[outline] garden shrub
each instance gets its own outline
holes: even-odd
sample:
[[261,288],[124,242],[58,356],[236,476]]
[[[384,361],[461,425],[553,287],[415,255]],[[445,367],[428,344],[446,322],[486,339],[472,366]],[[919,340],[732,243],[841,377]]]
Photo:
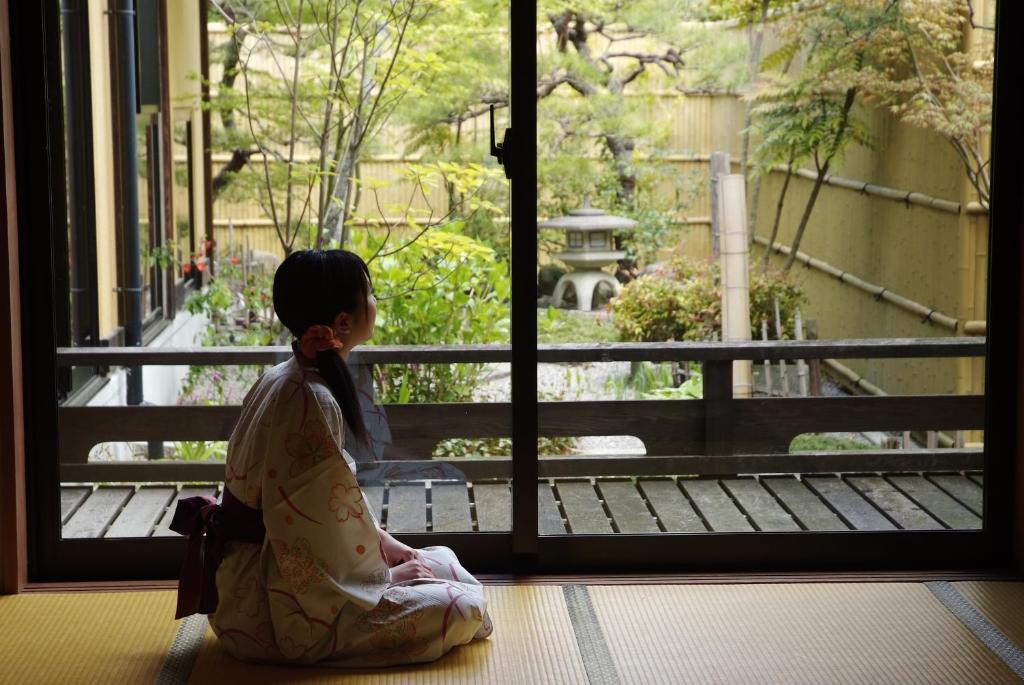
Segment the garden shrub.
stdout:
[[542,343],[553,343],[615,342],[619,340],[617,331],[610,322],[598,319],[586,312],[580,312],[552,307],[538,309],[537,322],[537,342]]
[[[201,290],[191,293],[186,300],[185,307],[189,313],[204,316],[208,322],[201,344],[205,347],[234,346],[273,346],[287,343],[291,338],[274,314],[272,300],[273,274],[256,268],[246,273],[238,264],[218,263],[218,275]],[[183,382],[178,399],[179,404],[192,405],[219,405],[240,403],[248,389],[265,369],[262,365],[202,366],[191,365]]]
[[[676,258],[627,284],[610,305],[614,324],[623,340],[643,342],[678,341],[705,341],[721,337],[721,295],[720,270],[717,264],[683,258]],[[753,269],[750,276],[750,299],[751,329],[755,339],[760,338],[760,323],[763,317],[769,321],[769,337],[775,339],[773,299],[778,298],[784,338],[791,338],[796,309],[806,300],[801,288],[782,272],[771,272],[765,276]]]
[[[382,345],[428,345],[501,343],[509,340],[509,306],[510,284],[506,263],[497,259],[493,249],[467,236],[457,233],[458,225],[445,230],[432,230],[399,251],[373,261],[371,267],[378,299],[378,317],[372,343]],[[403,364],[375,366],[379,402],[384,403],[468,402],[483,378],[483,364]]]

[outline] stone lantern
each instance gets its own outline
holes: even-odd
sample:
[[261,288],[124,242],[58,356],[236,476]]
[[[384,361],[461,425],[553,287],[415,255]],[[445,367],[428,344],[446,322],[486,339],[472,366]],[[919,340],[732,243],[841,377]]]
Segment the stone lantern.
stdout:
[[605,283],[617,294],[621,287],[615,278],[603,271],[601,267],[614,263],[625,257],[626,252],[613,249],[613,230],[636,227],[637,222],[627,218],[609,215],[601,209],[591,207],[587,200],[582,207],[570,211],[568,216],[553,218],[539,224],[539,228],[565,229],[567,237],[565,251],[551,255],[568,265],[572,270],[563,275],[556,284],[552,297],[552,306],[561,306],[567,288],[571,284],[575,291],[579,310],[588,311],[592,309],[593,296],[600,284]]

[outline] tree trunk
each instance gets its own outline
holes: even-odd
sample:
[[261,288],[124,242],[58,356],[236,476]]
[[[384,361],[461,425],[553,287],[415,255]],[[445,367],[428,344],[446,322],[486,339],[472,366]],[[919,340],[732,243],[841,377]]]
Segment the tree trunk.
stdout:
[[636,171],[633,165],[633,154],[636,142],[631,138],[621,136],[614,134],[607,134],[604,139],[612,155],[617,177],[620,187],[617,194],[620,200],[627,205],[632,205],[635,199],[637,183]]
[[348,238],[346,224],[350,209],[350,200],[352,184],[351,176],[355,167],[358,151],[350,144],[345,146],[342,156],[335,167],[336,174],[334,188],[328,207],[325,219],[321,222],[320,230],[330,236],[331,240],[336,241],[338,248],[343,248]]
[[844,144],[843,140],[849,120],[849,115],[855,100],[856,88],[851,88],[846,91],[841,121],[835,132],[828,154],[823,163],[818,168],[818,172],[813,189],[807,203],[791,247],[791,251],[782,269],[787,273],[795,262],[797,253],[816,201],[829,170],[831,162]]
[[792,245],[791,250],[783,266],[783,271],[788,272],[795,262],[797,253],[812,212],[828,171],[829,164],[827,163],[820,168],[810,195],[806,205]]
[[[248,34],[247,28],[236,24],[236,31],[227,44],[221,64],[222,65],[221,92],[233,88],[240,69],[240,49]],[[230,184],[232,176],[242,170],[248,163],[251,156],[256,151],[237,147],[232,150],[232,157],[225,167],[221,168],[211,182],[212,198],[214,202],[225,188]],[[234,108],[226,107],[219,111],[224,130],[230,132],[236,131],[237,126],[234,116]]]
[[259,151],[239,148],[232,149],[232,156],[225,166],[221,168],[211,181],[211,188],[214,201],[220,194],[231,183],[231,175],[240,172],[247,164],[251,156]]
[[787,171],[777,204],[773,225],[768,244],[762,257],[762,273],[767,273],[770,261],[770,256],[771,250],[777,236],[780,224],[782,211],[785,199],[792,175],[792,157],[787,167]]
[[[757,203],[760,187],[760,179],[751,184],[748,174],[748,167],[750,135],[749,131],[752,124],[753,103],[748,101],[745,107],[744,126],[741,138],[740,171],[746,182],[752,189],[751,205],[748,209],[748,245],[752,243],[756,227]],[[770,0],[762,0],[760,16],[756,28],[751,28],[748,38],[749,48],[748,66],[751,90],[756,87],[759,71],[760,59],[764,38],[764,29],[767,19]]]
[[750,183],[750,205],[748,209],[748,230],[747,234],[748,242],[748,248],[752,245],[755,233],[758,206],[762,179],[760,176],[755,176]]

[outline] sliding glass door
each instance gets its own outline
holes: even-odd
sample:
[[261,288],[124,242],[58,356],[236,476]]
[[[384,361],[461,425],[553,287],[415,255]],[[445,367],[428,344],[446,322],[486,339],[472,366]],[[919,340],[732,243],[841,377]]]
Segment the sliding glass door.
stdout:
[[[344,246],[368,261],[380,305],[375,338],[350,356],[372,440],[349,446],[368,508],[386,528],[412,545],[448,544],[474,572],[505,572],[947,567],[997,564],[1009,521],[1010,427],[992,407],[1010,407],[1018,309],[1008,296],[1019,238],[1002,229],[1020,219],[1004,197],[1021,179],[991,154],[1015,117],[991,98],[1010,81],[995,49],[996,3],[974,3],[974,22],[953,21],[955,40],[929,34],[952,17],[893,13],[894,3],[842,3],[747,15],[734,3],[599,3],[587,10],[551,2],[321,3],[338,11],[253,17],[220,3],[160,3],[136,16],[69,1],[10,10],[20,102],[15,114],[20,140],[45,139],[56,154],[19,163],[28,419],[33,580],[174,578],[184,543],[166,529],[178,498],[223,491],[225,446],[246,390],[265,369],[289,359],[291,338],[276,321],[267,298],[275,266],[294,249]],[[148,123],[145,155],[129,113]],[[910,50],[933,57],[911,74]],[[949,120],[966,103],[972,116]],[[60,59],[82,49],[87,60]]]
[[[769,3],[684,5],[644,0],[588,8],[548,3],[536,18],[536,148],[538,239],[533,271],[537,274],[538,526],[542,567],[650,568],[940,564],[986,557],[1001,529],[988,500],[999,492],[986,486],[1005,466],[993,452],[986,408],[986,321],[999,318],[988,299],[990,270],[991,130],[996,2],[973,7],[979,20],[962,23],[956,9],[908,9],[893,3],[838,3],[774,12]],[[935,21],[957,26],[949,41],[933,33]],[[970,89],[939,92],[938,83]]]

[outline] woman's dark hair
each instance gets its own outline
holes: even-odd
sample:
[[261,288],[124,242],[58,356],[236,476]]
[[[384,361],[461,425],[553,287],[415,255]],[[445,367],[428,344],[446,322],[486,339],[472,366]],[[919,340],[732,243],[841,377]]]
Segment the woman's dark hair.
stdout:
[[[296,339],[300,339],[309,327],[316,325],[332,325],[339,313],[346,312],[358,316],[366,314],[366,302],[372,287],[368,268],[360,256],[345,250],[302,250],[291,253],[279,266],[275,274],[273,286],[273,305],[278,318]],[[365,442],[367,433],[353,379],[345,362],[333,349],[316,354],[317,369],[339,405],[347,427],[359,440]]]

